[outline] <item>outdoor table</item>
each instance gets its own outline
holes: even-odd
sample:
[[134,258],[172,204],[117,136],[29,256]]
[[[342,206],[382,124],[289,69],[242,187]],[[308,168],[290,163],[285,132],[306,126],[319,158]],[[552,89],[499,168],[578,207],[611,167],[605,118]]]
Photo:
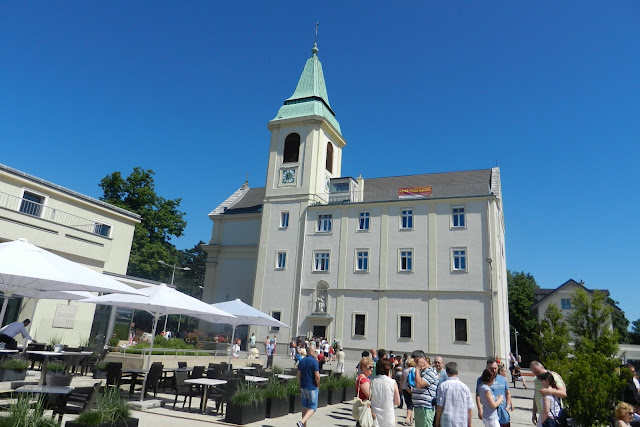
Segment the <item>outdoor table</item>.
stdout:
[[43,351],[26,351],[27,354],[31,354],[44,356],[44,360],[42,361],[41,368],[41,373],[39,381],[40,386],[44,385],[45,381],[46,371],[47,365],[50,357],[63,357],[63,352]]
[[129,393],[132,395],[135,389],[136,381],[137,381],[138,375],[145,375],[149,372],[148,371],[147,369],[137,368],[126,368],[121,370],[122,374],[131,374],[131,384]]
[[74,387],[68,386],[26,385],[25,385],[13,390],[18,393],[36,394],[40,394],[45,395],[47,400],[45,405],[48,406],[49,404],[49,395],[60,395],[64,397],[64,400],[61,402],[56,401],[56,406],[64,406],[70,393],[74,390]]
[[195,379],[191,379],[185,380],[185,383],[190,384],[198,385],[202,385],[203,395],[201,399],[200,411],[204,414],[206,410],[206,406],[207,404],[209,387],[213,387],[213,386],[226,384],[228,382],[225,380],[216,379],[200,378]]
[[17,353],[18,351],[19,350],[1,349],[0,350],[0,359],[2,359],[6,357],[11,354]]
[[245,381],[254,382],[264,382],[268,381],[268,378],[261,377],[255,376],[246,376],[244,377]]
[[257,368],[253,367],[238,367],[234,369],[241,370],[254,370]]
[[294,379],[298,376],[283,374],[278,374],[277,376],[279,379],[288,380]]

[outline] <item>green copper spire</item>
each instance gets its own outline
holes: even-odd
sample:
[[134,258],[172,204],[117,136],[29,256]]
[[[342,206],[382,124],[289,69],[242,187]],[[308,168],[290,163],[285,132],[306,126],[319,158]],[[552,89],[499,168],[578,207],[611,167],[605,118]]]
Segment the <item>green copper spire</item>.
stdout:
[[335,128],[341,134],[340,126],[330,105],[321,64],[317,56],[318,51],[317,44],[314,43],[312,50],[312,56],[307,61],[301,75],[297,86],[293,95],[285,101],[284,105],[279,110],[275,120],[287,119],[315,115],[321,116],[327,119]]

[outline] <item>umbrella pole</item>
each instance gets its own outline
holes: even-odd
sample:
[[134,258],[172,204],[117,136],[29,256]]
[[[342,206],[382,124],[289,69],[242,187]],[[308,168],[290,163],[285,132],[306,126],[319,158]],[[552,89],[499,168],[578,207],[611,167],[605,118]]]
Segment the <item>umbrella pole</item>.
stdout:
[[232,358],[232,350],[234,341],[235,331],[235,325],[233,325],[232,328],[232,333],[230,343],[229,355],[228,360],[229,370],[231,370]]
[[150,367],[151,363],[151,358],[154,342],[157,325],[160,316],[156,314],[154,317],[154,322],[152,330],[152,334],[149,352],[147,359],[145,368],[147,372],[144,377],[142,387],[140,398],[140,402],[144,401],[145,390]]
[[[28,334],[30,335],[31,327],[33,324],[33,319],[35,315],[38,302],[39,302],[40,298],[34,298],[34,307],[32,311],[31,316],[30,318],[31,322],[26,328]],[[28,341],[29,340],[25,337],[24,339],[23,348],[22,352],[25,353],[27,349]]]
[[5,291],[4,294],[4,299],[0,313],[0,325],[2,325],[4,320],[5,315],[9,299],[11,298],[12,294],[12,292]]

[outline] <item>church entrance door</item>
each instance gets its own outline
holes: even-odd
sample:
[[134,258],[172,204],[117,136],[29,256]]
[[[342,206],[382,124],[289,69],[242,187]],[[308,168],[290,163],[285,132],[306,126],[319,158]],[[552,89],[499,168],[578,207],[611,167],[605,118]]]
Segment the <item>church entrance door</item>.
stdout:
[[314,325],[313,328],[313,336],[320,337],[326,337],[326,326],[316,325]]

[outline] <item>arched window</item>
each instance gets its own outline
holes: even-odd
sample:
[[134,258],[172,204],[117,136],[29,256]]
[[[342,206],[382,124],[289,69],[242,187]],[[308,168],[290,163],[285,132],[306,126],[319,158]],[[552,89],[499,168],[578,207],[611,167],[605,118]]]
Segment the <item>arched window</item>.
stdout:
[[330,173],[332,173],[333,167],[333,144],[329,141],[327,142],[326,161],[326,170]]
[[324,281],[320,281],[316,286],[315,292],[314,309],[314,313],[327,313],[328,297],[328,293],[329,285]]
[[300,139],[300,135],[296,133],[292,133],[287,136],[285,140],[284,150],[283,157],[283,163],[294,163],[298,162],[299,155]]

